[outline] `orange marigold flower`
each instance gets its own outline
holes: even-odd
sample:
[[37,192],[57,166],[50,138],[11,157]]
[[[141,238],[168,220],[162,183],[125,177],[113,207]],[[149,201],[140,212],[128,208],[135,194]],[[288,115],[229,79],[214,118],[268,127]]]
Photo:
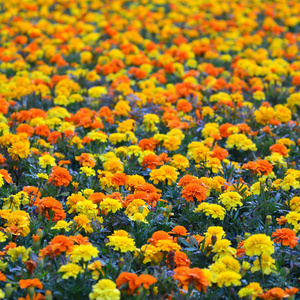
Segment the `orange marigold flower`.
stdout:
[[257,166],[256,167],[256,171],[258,174],[262,174],[265,175],[270,174],[273,170],[273,165],[266,160],[260,160],[256,162]]
[[195,201],[194,200],[195,197],[199,203],[205,200],[207,196],[207,191],[205,186],[201,184],[196,183],[192,183],[185,186],[185,188],[181,192],[183,199],[184,197],[187,202]]
[[152,244],[152,245],[156,246],[156,244],[157,244],[159,240],[168,240],[173,241],[173,237],[168,234],[167,232],[163,231],[158,231],[154,232],[152,236],[147,242]]
[[227,150],[218,146],[216,146],[213,150],[212,154],[211,155],[212,158],[217,158],[221,161],[227,157],[228,157],[229,154]]
[[285,217],[283,216],[279,217],[281,218],[276,218],[277,223],[278,225],[282,225],[286,223],[287,221]]
[[188,291],[189,285],[191,284],[195,286],[195,287],[198,291],[202,291],[203,289],[204,293],[206,293],[206,289],[209,284],[209,282],[205,276],[203,271],[199,268],[180,267],[175,269],[174,270],[175,274],[173,275],[174,279],[179,281],[182,286],[184,290]]
[[198,183],[201,181],[198,178],[192,175],[185,175],[179,180],[178,185],[179,186],[183,188],[184,188],[189,184],[194,183]]
[[0,173],[3,177],[6,182],[9,183],[13,183],[12,179],[10,175],[5,169],[1,169],[0,172]]
[[293,287],[289,289],[287,288],[286,287],[285,292],[291,296],[296,294],[299,290],[298,288]]
[[100,192],[96,192],[98,193],[94,193],[89,196],[88,200],[91,200],[94,204],[98,204],[102,202],[105,197],[106,197],[105,194],[104,194]]
[[116,281],[117,287],[119,288],[123,285],[127,283],[128,285],[128,289],[126,290],[127,294],[131,295],[132,294],[141,286],[142,282],[138,276],[136,274],[127,272],[122,272],[118,277]]
[[280,229],[276,229],[275,232],[272,233],[272,237],[275,237],[274,242],[278,243],[282,243],[283,246],[289,246],[292,248],[294,248],[298,243],[299,238],[297,236],[296,238],[296,233],[292,230],[287,228],[284,228]]
[[19,282],[19,286],[24,289],[30,287],[37,287],[39,289],[43,289],[43,284],[39,281],[40,280],[36,278],[34,279],[29,279],[23,280],[22,278]]
[[258,297],[260,298],[268,300],[273,299],[282,299],[290,296],[289,294],[282,289],[278,287],[274,287],[276,288],[273,288],[264,293],[263,293]]
[[88,153],[83,153],[79,156],[75,156],[75,160],[77,160],[81,166],[88,167],[89,167],[93,168],[96,164],[96,162],[92,155]]
[[122,186],[126,184],[128,180],[128,176],[124,173],[117,173],[113,175],[111,179],[111,182],[118,187]]
[[244,243],[244,241],[241,241],[237,246],[237,251],[236,253],[237,257],[243,257],[245,253],[245,248],[243,247]]
[[190,261],[187,256],[186,253],[180,251],[176,251],[175,254],[174,260],[176,268],[177,267],[189,267],[190,265]]
[[147,168],[151,170],[156,169],[156,167],[162,165],[163,163],[159,156],[158,156],[154,154],[149,154],[144,157],[141,165],[143,166],[143,169],[147,169]]
[[153,151],[159,142],[158,140],[154,140],[152,136],[150,139],[144,139],[140,140],[138,145],[144,152],[144,150],[148,150]]
[[50,243],[53,247],[54,252],[60,253],[56,255],[58,255],[63,252],[71,252],[74,246],[74,244],[73,240],[69,237],[62,235],[58,235],[53,238]]
[[185,236],[189,234],[186,228],[182,226],[176,226],[172,229],[173,230],[167,233],[172,234],[179,236]]
[[51,210],[53,214],[52,218],[52,221],[56,221],[63,220],[66,218],[66,214],[61,203],[52,197],[45,197],[41,199],[36,201],[37,211],[38,213],[45,212],[48,220],[50,219],[50,215],[49,214]]
[[62,167],[59,167],[55,166],[52,168],[52,172],[49,176],[49,177],[48,181],[52,183],[56,186],[59,187],[63,185],[66,187],[68,186],[72,179],[72,177],[69,173],[68,170]]
[[141,282],[141,284],[145,289],[149,289],[150,285],[155,284],[157,281],[158,280],[154,277],[148,274],[141,274],[139,278]]
[[5,274],[0,271],[0,281],[1,281],[5,282],[6,280],[6,278]]
[[275,144],[269,147],[269,149],[271,152],[272,153],[278,153],[285,157],[287,156],[289,151],[286,147],[285,145],[281,144],[277,144],[279,143]]
[[88,237],[84,237],[80,234],[75,235],[77,236],[69,236],[69,238],[75,243],[73,244],[80,245],[90,245],[92,244],[88,241]]

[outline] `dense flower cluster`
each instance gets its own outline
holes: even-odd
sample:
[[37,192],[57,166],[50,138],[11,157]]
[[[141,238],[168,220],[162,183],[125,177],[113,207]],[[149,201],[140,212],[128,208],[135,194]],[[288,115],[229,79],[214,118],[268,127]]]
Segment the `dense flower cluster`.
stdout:
[[86,299],[105,300],[134,299],[293,299],[298,297],[300,270],[300,192],[300,1],[224,0],[113,0],[109,1],[93,0],[67,1],[63,0],[13,0],[1,2],[0,11],[0,188],[0,299]]

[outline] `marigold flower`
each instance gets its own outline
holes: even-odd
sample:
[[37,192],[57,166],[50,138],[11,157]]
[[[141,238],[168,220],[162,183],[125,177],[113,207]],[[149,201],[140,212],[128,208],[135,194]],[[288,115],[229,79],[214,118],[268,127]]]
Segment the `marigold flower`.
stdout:
[[266,255],[270,255],[274,252],[274,248],[273,243],[270,238],[271,237],[264,235],[266,234],[255,234],[246,239],[243,246],[245,250],[246,255],[250,256],[254,256],[255,255],[259,256],[263,254]]
[[93,290],[92,293],[89,294],[89,298],[92,300],[97,300],[107,298],[111,300],[118,300],[121,298],[120,295],[121,294],[119,290],[116,287],[116,285],[112,280],[108,279],[102,279],[99,281],[93,286]]
[[37,287],[39,289],[43,289],[43,285],[42,284],[39,280],[40,279],[35,278],[33,279],[29,279],[23,280],[22,278],[19,282],[19,286],[24,289],[24,288],[33,287]]
[[59,187],[63,185],[66,187],[68,186],[72,179],[72,177],[69,173],[67,169],[60,167],[53,166],[52,172],[49,176],[49,177],[48,181],[52,183],[56,186]]
[[203,271],[199,268],[180,267],[175,269],[174,270],[175,274],[173,276],[175,280],[178,280],[183,287],[183,289],[187,291],[189,287],[190,284],[194,285],[195,287],[198,291],[202,291],[203,290],[205,294],[208,284],[209,286],[209,282],[205,276]]
[[284,246],[289,246],[293,249],[298,243],[299,238],[297,236],[296,238],[296,233],[292,230],[287,228],[283,228],[281,229],[276,229],[275,232],[272,233],[272,237],[275,237],[274,242],[279,243],[280,243]]

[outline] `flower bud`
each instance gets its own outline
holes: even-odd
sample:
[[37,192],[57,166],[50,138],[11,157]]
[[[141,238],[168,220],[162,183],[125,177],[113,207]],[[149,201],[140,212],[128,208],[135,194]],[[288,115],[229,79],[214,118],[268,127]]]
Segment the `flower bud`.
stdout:
[[9,299],[13,291],[12,287],[10,283],[7,283],[5,286],[4,290],[5,292],[5,298],[8,299]]
[[122,258],[120,258],[118,264],[119,269],[122,269],[124,265],[124,259]]
[[272,181],[273,180],[269,179],[267,181],[267,186],[270,188],[272,185]]
[[238,244],[242,241],[242,237],[239,235],[237,235],[236,238],[236,240]]
[[245,240],[251,236],[251,234],[247,232],[244,234],[244,240]]
[[272,216],[271,215],[267,215],[266,218],[265,222],[267,226],[268,225],[269,226],[272,222]]
[[211,238],[212,243],[214,246],[215,242],[216,244],[217,238],[214,234]]
[[172,209],[172,205],[168,205],[166,208],[166,211],[168,214],[171,213]]
[[44,234],[43,230],[42,229],[38,229],[36,233],[36,235],[40,236],[40,238],[43,238]]
[[45,294],[45,300],[52,300],[53,299],[51,291],[47,290]]
[[35,293],[35,288],[32,286],[31,286],[27,288],[28,296],[29,294],[30,299],[33,299],[33,297]]

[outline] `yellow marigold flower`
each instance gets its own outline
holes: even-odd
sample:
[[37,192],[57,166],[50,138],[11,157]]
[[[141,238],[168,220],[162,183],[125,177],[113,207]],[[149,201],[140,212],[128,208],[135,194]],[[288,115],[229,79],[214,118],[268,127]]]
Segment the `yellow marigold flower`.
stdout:
[[62,279],[69,279],[71,277],[77,278],[78,274],[83,272],[83,271],[82,267],[74,263],[69,263],[65,265],[63,265],[61,266],[58,271],[60,273],[64,273],[62,277]]
[[146,114],[143,119],[143,123],[145,127],[146,131],[150,132],[157,131],[157,127],[155,125],[156,123],[157,125],[160,121],[158,116],[154,114]]
[[142,255],[143,257],[143,263],[145,264],[150,262],[151,263],[155,264],[161,261],[163,257],[163,252],[162,252],[155,246],[151,244],[146,244],[142,246],[141,249],[136,249],[136,251],[135,255],[137,256]]
[[94,190],[92,189],[83,189],[85,190],[80,190],[83,192],[84,196],[88,198],[88,197],[94,193]]
[[289,147],[289,146],[294,145],[295,145],[295,142],[288,138],[282,138],[278,140],[277,139],[276,143],[281,144],[282,144]]
[[1,230],[0,232],[0,242],[2,242],[6,241],[7,237],[7,235],[5,235]]
[[98,260],[94,261],[93,263],[89,264],[87,269],[93,271],[92,273],[92,277],[94,280],[98,280],[100,275],[100,274],[104,274],[102,270],[102,266],[100,261]]
[[87,217],[91,219],[97,216],[98,211],[97,209],[97,205],[92,202],[92,201],[84,199],[85,200],[80,201],[76,203],[76,207],[75,208],[77,213],[80,214],[86,215]]
[[2,174],[0,174],[0,186],[1,188],[4,184],[4,178]]
[[138,199],[134,199],[133,201],[129,203],[129,204],[124,212],[126,215],[131,216],[137,213],[142,213],[144,216],[145,217],[148,215],[149,211],[148,206],[144,200]]
[[157,169],[155,169],[150,172],[150,180],[154,182],[154,184],[158,184],[159,182],[163,182],[167,181],[168,186],[169,185],[172,185],[172,183],[176,182],[177,178],[179,173],[178,172],[174,167],[166,165],[165,165]]
[[166,134],[169,136],[174,136],[178,137],[181,141],[185,138],[185,134],[182,134],[184,133],[180,130],[181,129],[175,128],[171,130]]
[[50,228],[53,230],[62,230],[62,229],[66,231],[66,232],[70,231],[71,228],[68,228],[71,226],[71,222],[69,222],[69,223],[63,220],[58,220],[60,221],[57,221],[56,225]]
[[212,252],[217,254],[214,256],[214,260],[227,256],[232,256],[230,255],[236,256],[236,249],[230,247],[231,243],[229,240],[225,239],[216,241],[213,247]]
[[270,120],[274,118],[275,114],[275,112],[273,108],[271,107],[261,106],[260,109],[255,111],[254,113],[256,121],[261,124],[264,125],[268,124]]
[[159,240],[156,245],[157,249],[164,252],[174,251],[175,252],[181,250],[181,246],[174,242],[170,240]]
[[208,147],[199,142],[192,142],[190,145],[189,143],[187,157],[190,158],[194,159],[196,163],[199,163],[203,161],[207,160],[210,151]]
[[289,201],[286,201],[286,205],[288,205],[292,211],[299,213],[300,211],[300,197],[296,197],[298,196],[294,197]]
[[284,177],[285,178],[281,181],[280,186],[281,188],[288,191],[291,187],[295,189],[299,189],[300,187],[300,182],[299,182],[297,177],[293,174],[289,174]]
[[45,173],[39,173],[35,175],[40,179],[48,180],[49,178],[49,176]]
[[294,226],[298,225],[298,223],[300,220],[300,213],[295,211],[292,211],[288,213],[285,217],[288,223],[292,224]]
[[91,225],[91,220],[85,215],[74,216],[74,221],[76,225],[76,230],[80,230],[82,229],[87,233],[92,233],[94,231]]
[[119,290],[116,287],[116,285],[112,280],[108,279],[101,279],[97,284],[93,286],[93,292],[89,294],[89,299],[94,300],[106,299],[113,300],[118,300],[121,298],[120,294],[121,294]]
[[129,146],[127,150],[127,155],[129,156],[133,155],[135,156],[139,156],[142,152],[141,148],[138,146],[132,145],[134,146]]
[[52,156],[48,154],[47,154],[40,157],[39,158],[39,165],[43,168],[47,168],[48,165],[52,167],[56,165],[55,160],[56,159]]
[[139,221],[143,223],[148,223],[148,222],[145,218],[145,216],[141,213],[136,213],[131,216],[129,216],[129,219],[133,221]]
[[78,245],[75,245],[71,253],[70,254],[70,260],[75,263],[80,261],[82,260],[86,261],[90,261],[93,258],[97,257],[99,252],[97,248],[91,245],[87,245],[82,244]]
[[143,176],[139,175],[135,174],[137,175],[128,175],[128,179],[126,183],[125,184],[125,188],[129,190],[129,191],[133,191],[137,189],[140,185],[145,183],[146,182]]
[[13,159],[15,160],[19,160],[19,158],[23,159],[28,157],[28,156],[30,152],[30,143],[28,142],[17,142],[13,144],[12,145],[8,150],[8,152]]
[[108,160],[103,164],[103,166],[104,170],[110,172],[114,174],[119,172],[123,172],[124,171],[124,167],[121,161],[117,158],[112,158]]
[[24,211],[16,210],[17,211],[13,211],[7,215],[6,220],[5,227],[15,226],[17,227],[19,231],[21,236],[25,237],[29,234],[30,230],[29,225],[30,227],[30,220],[29,215],[28,213]]
[[177,169],[181,171],[185,171],[187,167],[188,169],[189,167],[189,160],[184,156],[180,154],[175,154],[174,156],[173,154],[171,165]]
[[260,262],[259,258],[255,258],[257,259],[253,262],[253,267],[251,268],[251,272],[253,273],[261,270],[261,267],[264,274],[269,275],[271,272],[276,273],[278,273],[273,269],[277,268],[275,266],[275,260],[269,255],[261,255],[261,265],[260,267]]
[[128,116],[130,111],[131,111],[131,108],[129,104],[129,101],[120,100],[120,102],[119,100],[115,106],[115,112],[120,115],[123,116],[127,117]]
[[206,163],[206,167],[209,168],[211,168],[212,172],[216,174],[217,173],[220,171],[222,171],[223,167],[222,168],[221,161],[217,158],[215,158],[209,157]]
[[104,211],[105,211],[105,213],[111,212],[115,213],[119,210],[122,209],[122,205],[119,200],[110,198],[105,198],[100,204],[100,209]]
[[235,147],[239,150],[248,151],[246,150],[256,151],[257,149],[255,144],[243,134],[233,134],[229,136],[226,143],[226,148],[230,149],[234,147]]
[[274,247],[273,242],[272,242],[270,237],[264,234],[255,234],[246,239],[245,243],[244,241],[244,246],[246,255],[251,256],[257,255],[258,256],[262,255],[262,254],[266,255],[270,255],[275,252],[274,251]]
[[135,241],[131,238],[127,236],[120,236],[110,235],[112,236],[108,236],[109,241],[110,242],[105,245],[114,247],[114,250],[117,251],[126,252],[131,251],[135,251],[136,247],[135,246]]
[[98,86],[94,87],[93,87],[88,90],[88,95],[93,98],[95,99],[99,98],[103,95],[106,95],[107,94],[107,90],[106,87]]
[[260,91],[255,91],[257,92],[253,93],[253,98],[256,100],[261,101],[266,99],[265,94],[264,92]]
[[95,171],[93,168],[89,167],[81,167],[80,170],[81,170],[80,174],[84,174],[83,173],[88,177],[97,175],[96,174]]
[[23,262],[28,260],[29,259],[29,255],[31,251],[31,248],[26,249],[24,246],[17,246],[19,247],[12,248],[7,251],[7,253],[10,257],[11,261],[15,262],[20,257],[22,261]]
[[290,109],[280,104],[279,104],[275,106],[275,119],[283,123],[286,123],[290,121],[292,117],[292,113]]
[[194,212],[203,212],[206,216],[210,216],[215,219],[219,218],[217,219],[223,220],[225,216],[226,212],[226,210],[221,206],[217,204],[211,204],[206,202],[202,202],[197,208],[195,208]]
[[120,123],[119,124],[117,130],[117,131],[121,133],[125,133],[129,131],[134,131],[136,122],[132,119],[129,119],[124,121]]
[[169,151],[173,151],[178,150],[181,144],[181,139],[179,137],[175,136],[166,136],[168,137],[164,140],[163,147],[164,147]]
[[203,129],[202,130],[202,134],[204,138],[210,137],[214,135],[219,135],[219,124],[217,123],[206,123]]
[[205,235],[208,239],[209,238],[213,236],[216,236],[218,241],[219,240],[222,239],[225,235],[225,230],[224,232],[223,227],[217,226],[211,226],[207,229],[207,233],[206,231]]
[[236,192],[226,192],[222,194],[221,194],[218,199],[220,204],[221,202],[225,207],[228,211],[229,210],[238,206],[242,206],[243,204],[241,200],[243,198]]
[[238,292],[238,296],[241,298],[248,296],[252,296],[252,299],[254,299],[263,292],[263,290],[260,285],[259,283],[255,282],[251,282],[251,283],[247,285],[247,286],[243,288]]
[[228,287],[232,285],[239,286],[237,285],[241,285],[240,278],[241,280],[241,275],[233,271],[224,271],[217,275],[215,281],[220,288],[224,286]]
[[107,139],[108,137],[104,132],[100,131],[93,131],[95,130],[91,131],[86,135],[89,137],[94,141],[102,142],[103,143],[107,142]]

